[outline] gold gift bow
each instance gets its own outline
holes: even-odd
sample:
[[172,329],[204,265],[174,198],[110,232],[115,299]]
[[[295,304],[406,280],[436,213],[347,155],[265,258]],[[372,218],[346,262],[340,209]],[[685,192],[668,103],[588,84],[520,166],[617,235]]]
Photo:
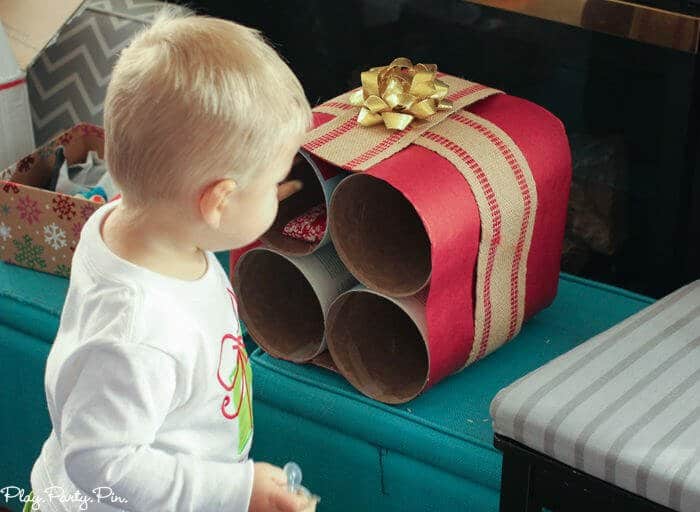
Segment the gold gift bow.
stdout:
[[446,83],[436,78],[437,68],[435,64],[412,63],[410,59],[403,57],[395,58],[388,66],[375,67],[361,73],[362,88],[354,92],[348,99],[353,106],[361,107],[357,120],[360,125],[367,127],[384,122],[387,129],[404,130],[415,118],[424,119],[441,110],[449,110],[453,108],[452,102],[446,99],[449,87]]

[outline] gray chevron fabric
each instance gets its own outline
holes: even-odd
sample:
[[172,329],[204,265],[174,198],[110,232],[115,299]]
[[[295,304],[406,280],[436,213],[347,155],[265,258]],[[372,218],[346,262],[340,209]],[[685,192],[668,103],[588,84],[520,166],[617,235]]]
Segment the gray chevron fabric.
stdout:
[[693,512],[700,510],[700,280],[682,288],[614,327],[551,362],[499,392],[491,404],[495,432],[515,440],[569,465],[675,510]]
[[35,61],[28,71],[29,93],[36,143],[40,145],[78,122],[89,122],[98,125],[102,124],[103,103],[112,68],[118,57],[119,51],[126,46],[133,35],[151,20],[156,12],[163,6],[162,2],[143,0],[90,0],[85,2],[79,11],[60,31],[57,38]]

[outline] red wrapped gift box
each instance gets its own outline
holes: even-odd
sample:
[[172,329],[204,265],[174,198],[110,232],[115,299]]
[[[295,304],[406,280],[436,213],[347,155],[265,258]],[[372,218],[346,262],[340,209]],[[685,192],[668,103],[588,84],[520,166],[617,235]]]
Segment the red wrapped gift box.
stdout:
[[[355,174],[345,179],[334,192],[329,213],[329,233],[343,262],[364,285],[393,297],[407,297],[427,290],[425,356],[409,361],[403,369],[400,351],[368,346],[366,354],[356,349],[336,350],[329,339],[329,348],[340,371],[363,392],[382,401],[402,402],[491,352],[516,335],[524,321],[551,303],[556,294],[571,172],[571,155],[564,126],[554,115],[534,103],[447,75],[440,76],[450,87],[448,98],[454,102],[454,110],[414,124],[401,131],[388,131],[382,125],[363,127],[344,109],[352,93],[346,93],[315,109],[315,127],[303,147],[315,156]],[[397,372],[420,373],[423,385],[406,394],[371,380],[382,365],[395,367]],[[385,345],[390,345],[391,333],[387,331]]]
[[[455,372],[480,359],[517,335],[524,321],[552,302],[556,294],[571,173],[571,156],[564,126],[555,116],[536,104],[466,80],[438,73],[432,65],[413,65],[406,59],[398,59],[389,66],[362,73],[363,90],[350,91],[314,108],[314,125],[302,147],[317,161],[351,173],[335,188],[328,211],[328,230],[341,260],[370,293],[354,289],[335,300],[325,333],[335,367],[356,387],[369,396],[390,403],[405,402]],[[410,91],[428,91],[420,102],[404,93]],[[242,251],[232,253],[232,268]]]

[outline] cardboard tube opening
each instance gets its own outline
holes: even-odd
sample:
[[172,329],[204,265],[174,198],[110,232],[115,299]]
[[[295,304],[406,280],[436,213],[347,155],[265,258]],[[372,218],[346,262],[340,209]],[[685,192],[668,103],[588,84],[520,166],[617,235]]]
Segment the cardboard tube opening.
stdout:
[[312,287],[299,269],[283,256],[267,250],[253,250],[242,256],[236,267],[234,280],[241,317],[255,341],[267,352],[275,357],[296,362],[305,362],[318,354],[324,341],[324,317],[321,305]]
[[403,403],[417,396],[424,388],[428,378],[429,367],[428,350],[425,341],[416,325],[407,313],[389,299],[367,291],[350,291],[340,296],[331,306],[327,319],[326,341],[333,359],[340,373],[361,392],[370,397],[385,403]]
[[403,194],[383,180],[364,174],[357,174],[344,179],[334,191],[329,212],[329,227],[338,254],[355,277],[368,287],[393,296],[407,296],[415,294],[429,282],[431,268],[430,242],[419,215]]
[[320,179],[309,161],[299,153],[295,158],[292,168],[287,180],[300,180],[303,184],[303,189],[280,202],[277,216],[272,226],[260,239],[266,246],[289,255],[304,255],[312,253],[318,246],[320,242],[314,243],[296,239],[283,234],[283,229],[288,222],[312,208],[326,202]]

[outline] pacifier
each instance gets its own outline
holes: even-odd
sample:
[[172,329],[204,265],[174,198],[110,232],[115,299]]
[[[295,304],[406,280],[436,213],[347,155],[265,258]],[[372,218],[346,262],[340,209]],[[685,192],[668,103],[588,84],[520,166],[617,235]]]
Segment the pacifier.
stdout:
[[300,493],[310,499],[315,500],[317,504],[321,501],[320,497],[311,493],[307,488],[301,485],[303,476],[302,471],[297,463],[289,461],[283,468],[287,481],[287,488],[289,492],[295,494]]

